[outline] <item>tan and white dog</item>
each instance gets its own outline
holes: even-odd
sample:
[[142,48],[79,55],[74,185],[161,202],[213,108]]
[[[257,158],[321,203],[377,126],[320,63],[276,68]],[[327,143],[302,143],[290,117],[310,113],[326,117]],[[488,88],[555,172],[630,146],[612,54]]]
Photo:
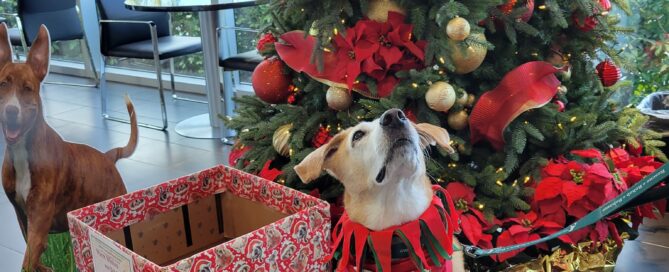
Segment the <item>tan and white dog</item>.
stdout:
[[[385,112],[380,118],[370,122],[362,122],[355,126],[342,131],[333,137],[328,144],[322,146],[311,153],[294,169],[303,182],[307,183],[319,177],[324,170],[344,184],[344,207],[351,220],[359,223],[372,230],[381,230],[415,220],[428,208],[433,196],[431,184],[426,172],[424,149],[430,145],[437,145],[453,153],[448,132],[443,128],[426,123],[415,124],[408,120],[400,109],[392,109]],[[464,271],[464,263],[462,251],[456,251],[453,257],[453,271]]]

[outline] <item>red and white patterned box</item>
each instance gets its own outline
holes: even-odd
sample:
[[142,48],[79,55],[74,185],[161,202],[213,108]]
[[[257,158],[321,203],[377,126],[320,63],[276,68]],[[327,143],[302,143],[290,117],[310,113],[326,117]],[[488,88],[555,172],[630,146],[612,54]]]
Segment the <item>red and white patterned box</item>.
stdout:
[[328,203],[313,197],[247,173],[221,165],[187,176],[79,209],[68,213],[68,219],[77,268],[81,272],[96,271],[270,271],[322,271],[328,269],[328,264],[323,261],[330,252],[330,216]]

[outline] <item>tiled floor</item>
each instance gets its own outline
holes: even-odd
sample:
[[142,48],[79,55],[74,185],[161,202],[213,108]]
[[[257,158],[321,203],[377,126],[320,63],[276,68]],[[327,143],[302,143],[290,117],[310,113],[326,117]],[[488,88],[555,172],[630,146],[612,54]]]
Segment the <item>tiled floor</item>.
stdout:
[[[174,101],[166,96],[169,127],[166,132],[140,128],[138,148],[130,158],[121,160],[116,164],[129,191],[133,191],[219,164],[226,162],[229,148],[216,139],[193,139],[180,136],[173,130],[177,122],[195,115],[207,112],[207,105],[182,101]],[[41,92],[46,120],[65,140],[87,144],[99,150],[106,151],[113,147],[125,145],[128,141],[130,129],[128,124],[104,120],[101,116],[100,90],[93,88],[64,86],[46,84]],[[0,185],[0,262],[0,271],[19,271],[25,249],[25,245],[12,207]],[[127,92],[133,100],[140,121],[160,123],[159,99],[155,89],[109,83],[110,93],[109,109],[113,116],[128,118],[122,95]],[[55,75],[51,75],[48,80],[75,82],[86,82],[82,79]],[[0,136],[0,152],[4,153],[5,145],[4,136]]]
[[[207,105],[180,101],[173,101],[168,97],[168,114],[170,129],[164,132],[141,128],[139,132],[140,138],[137,150],[130,158],[119,161],[117,166],[129,191],[133,191],[218,164],[226,162],[229,148],[216,139],[208,140],[184,138],[173,131],[176,122],[207,111]],[[103,120],[100,115],[100,97],[98,89],[52,85],[46,85],[42,91],[43,104],[47,122],[68,141],[83,143],[104,151],[114,147],[124,145],[129,138],[129,125]],[[636,241],[627,241],[618,261],[617,271],[669,271],[669,218],[661,221],[648,221],[640,228],[641,234]],[[0,198],[0,271],[19,271],[25,249],[25,245],[11,205],[2,191]],[[122,96],[126,91],[131,96],[141,120],[157,122],[160,115],[157,94],[153,89],[110,83],[111,94],[110,108],[115,116],[126,117]],[[54,75],[50,79],[70,81],[82,81],[81,79]],[[5,151],[4,137],[0,136],[0,153]]]

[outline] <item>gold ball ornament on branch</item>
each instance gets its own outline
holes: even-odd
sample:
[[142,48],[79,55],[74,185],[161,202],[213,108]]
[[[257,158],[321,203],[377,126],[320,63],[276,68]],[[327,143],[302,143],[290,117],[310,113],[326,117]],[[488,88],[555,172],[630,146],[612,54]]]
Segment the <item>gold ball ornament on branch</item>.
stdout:
[[326,100],[329,107],[336,110],[341,111],[348,109],[352,103],[352,97],[350,93],[347,89],[342,88],[333,86],[330,86],[326,93]]
[[448,125],[455,130],[461,130],[465,128],[468,124],[468,118],[469,116],[467,112],[463,110],[455,112],[453,112],[449,113],[447,120]]
[[406,13],[405,9],[399,5],[399,4],[392,0],[372,0],[368,2],[367,12],[366,10],[365,14],[369,19],[380,22],[386,22],[388,18],[388,12],[391,11],[403,14],[407,14]]
[[472,106],[474,105],[476,100],[476,96],[472,94],[468,94],[467,102],[467,106],[471,107]]
[[448,23],[446,27],[446,32],[449,38],[456,41],[462,41],[466,39],[470,34],[470,26],[469,22],[465,19],[460,17],[452,18]]
[[290,131],[292,128],[292,124],[288,124],[280,126],[274,133],[272,140],[272,144],[277,153],[287,158],[290,154],[290,146],[289,144],[291,136],[292,136]]
[[[451,58],[455,67],[455,73],[460,74],[466,74],[471,72],[477,69],[482,63],[487,53],[487,47],[479,44],[471,44],[464,48],[455,41],[449,39],[449,45],[451,48]],[[477,40],[486,41],[485,35],[482,33],[475,33],[470,35],[471,36],[476,38]]]
[[456,98],[456,94],[454,89],[451,85],[447,83],[442,81],[438,81],[430,85],[428,90],[425,95],[425,99],[428,106],[433,110],[442,112],[446,112],[454,105]]
[[467,93],[463,91],[461,96],[456,99],[456,104],[459,105],[463,106],[467,104],[468,100],[468,93]]

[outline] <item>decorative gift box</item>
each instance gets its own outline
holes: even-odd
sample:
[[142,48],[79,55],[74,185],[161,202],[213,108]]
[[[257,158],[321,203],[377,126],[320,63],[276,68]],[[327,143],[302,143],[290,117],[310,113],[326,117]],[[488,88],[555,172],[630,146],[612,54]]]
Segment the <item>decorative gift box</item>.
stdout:
[[187,176],[79,209],[69,213],[68,218],[77,268],[81,271],[255,271],[324,271],[329,265],[324,261],[330,252],[330,216],[328,203],[297,191],[241,171],[221,165]]

